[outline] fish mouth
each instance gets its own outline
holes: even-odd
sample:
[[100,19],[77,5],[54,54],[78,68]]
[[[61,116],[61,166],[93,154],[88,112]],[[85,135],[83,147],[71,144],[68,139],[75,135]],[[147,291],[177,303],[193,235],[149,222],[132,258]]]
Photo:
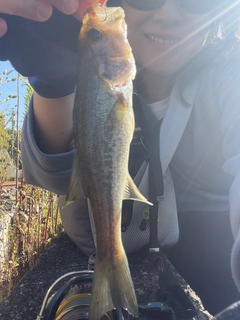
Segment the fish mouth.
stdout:
[[130,88],[132,88],[132,80],[125,81],[121,83],[113,83],[111,80],[107,79],[103,79],[104,83],[108,90],[118,92],[122,92],[128,90]]
[[118,74],[112,77],[109,77],[109,75],[103,74],[99,75],[99,76],[111,90],[122,90],[130,86],[132,86],[132,82],[133,78],[131,72],[127,75],[127,77],[125,73],[121,74]]
[[124,82],[119,84],[115,84],[114,87],[116,89],[121,89],[127,87],[132,84],[132,80],[126,80],[128,81],[124,81]]
[[112,83],[107,80],[106,79],[107,85],[112,91],[121,92],[125,91],[132,87],[132,80],[125,81],[121,83],[112,84],[114,83]]
[[128,61],[123,60],[123,56],[115,57],[109,57],[108,59],[108,63],[100,63],[97,69],[98,69],[98,73],[99,77],[109,84],[109,86],[113,89],[120,89],[130,85],[135,77],[136,73],[136,66],[134,62],[130,59],[126,60]]

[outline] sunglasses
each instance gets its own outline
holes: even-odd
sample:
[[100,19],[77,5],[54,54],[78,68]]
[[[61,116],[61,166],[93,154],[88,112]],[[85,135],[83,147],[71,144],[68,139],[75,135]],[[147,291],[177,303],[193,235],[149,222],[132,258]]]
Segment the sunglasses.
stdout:
[[[186,11],[190,13],[197,14],[204,14],[223,6],[230,2],[231,4],[232,0],[178,0],[180,3],[182,8]],[[164,5],[167,0],[125,0],[126,3],[130,6],[136,9],[145,11],[149,11],[159,9]]]

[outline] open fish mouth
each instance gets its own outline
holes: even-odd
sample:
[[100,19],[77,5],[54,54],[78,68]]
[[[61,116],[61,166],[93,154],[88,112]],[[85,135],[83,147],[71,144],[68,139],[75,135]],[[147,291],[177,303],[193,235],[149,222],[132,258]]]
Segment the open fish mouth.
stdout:
[[129,81],[125,81],[121,83],[119,83],[113,84],[111,80],[110,82],[108,79],[102,79],[106,82],[105,83],[109,89],[113,91],[113,90],[116,91],[123,91],[129,89],[127,88],[132,88],[132,83],[129,79]]
[[129,80],[130,81],[126,81],[120,84],[116,84],[114,87],[115,89],[119,89],[130,86],[131,85],[131,81]]
[[[135,78],[136,70],[135,65],[131,59],[129,60],[122,56],[112,56],[110,57],[99,57],[99,59],[96,59],[95,67],[97,71],[99,78],[103,80],[108,83],[111,89],[128,86],[132,84],[132,80]],[[129,56],[132,54],[129,52]]]
[[131,81],[135,78],[136,70],[135,61],[132,54],[132,51],[127,39],[127,27],[124,18],[124,11],[120,8],[91,8],[86,12],[80,34],[80,40],[87,42],[88,51],[91,55],[92,67],[95,67],[95,72],[98,76],[101,79],[109,86],[111,90],[128,86]]

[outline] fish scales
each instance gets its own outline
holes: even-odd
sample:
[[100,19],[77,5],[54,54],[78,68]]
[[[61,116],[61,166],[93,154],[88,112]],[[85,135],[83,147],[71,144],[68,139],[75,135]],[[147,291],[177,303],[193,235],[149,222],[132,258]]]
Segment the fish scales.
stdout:
[[[100,193],[108,187],[109,189],[107,195],[111,195],[111,191],[116,189],[118,196],[120,202],[122,200],[125,183],[121,183],[121,179],[125,180],[121,173],[128,174],[127,168],[129,147],[131,139],[129,139],[129,126],[132,128],[133,114],[131,109],[126,110],[123,120],[120,122],[117,115],[118,109],[118,100],[113,94],[109,94],[104,87],[103,83],[98,80],[100,79],[93,74],[89,76],[89,85],[84,83],[80,84],[81,91],[93,92],[95,87],[97,94],[89,94],[86,98],[86,102],[82,101],[74,111],[74,119],[80,119],[80,124],[75,126],[81,129],[76,132],[78,137],[76,140],[76,149],[80,157],[84,155],[84,161],[79,161],[80,170],[83,174],[83,185],[86,196],[90,198],[92,194]],[[99,188],[106,180],[106,184],[104,189]],[[94,184],[89,178],[94,179]],[[112,180],[112,186],[108,183]],[[75,100],[78,101],[77,95]]]
[[[112,250],[106,250],[107,247],[114,246],[116,241],[119,243],[121,237],[119,225],[121,217],[121,208],[127,173],[128,156],[130,140],[128,132],[130,127],[132,127],[133,117],[132,110],[129,108],[125,110],[124,119],[119,120],[118,113],[118,98],[111,92],[106,91],[104,84],[95,75],[93,71],[89,73],[89,81],[87,81],[87,88],[83,87],[84,83],[80,84],[80,88],[84,88],[83,91],[92,92],[96,88],[97,95],[89,94],[86,98],[86,111],[83,105],[76,109],[81,114],[73,116],[77,119],[80,119],[80,127],[84,128],[85,135],[80,135],[78,140],[81,153],[86,155],[85,164],[81,162],[82,167],[80,171],[85,172],[83,186],[88,185],[88,190],[85,190],[85,194],[89,198],[93,214],[96,209],[98,214],[95,224],[97,230],[102,230],[103,232],[96,232],[99,258],[108,255],[112,255]],[[88,119],[92,119],[91,124]],[[101,147],[101,152],[98,151]]]
[[115,308],[126,308],[130,314],[137,316],[138,312],[137,302],[125,252],[121,241],[121,212],[123,199],[132,199],[149,203],[140,193],[128,173],[128,162],[130,143],[132,139],[134,127],[134,118],[132,106],[132,81],[136,71],[131,49],[126,38],[126,26],[124,20],[124,14],[122,8],[110,8],[104,9],[97,8],[88,10],[84,17],[80,37],[80,64],[78,73],[77,86],[73,115],[73,125],[75,148],[74,164],[70,187],[66,202],[67,204],[84,195],[89,201],[93,217],[96,234],[96,240],[97,252],[94,275],[94,279],[89,320],[99,320],[107,312]]

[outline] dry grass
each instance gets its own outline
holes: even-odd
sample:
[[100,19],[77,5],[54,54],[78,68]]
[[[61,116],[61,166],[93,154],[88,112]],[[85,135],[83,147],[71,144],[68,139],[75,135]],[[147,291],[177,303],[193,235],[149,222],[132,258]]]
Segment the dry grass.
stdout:
[[15,286],[19,281],[26,271],[33,267],[39,256],[51,239],[57,235],[62,229],[61,220],[58,214],[58,199],[56,195],[48,191],[25,184],[20,181],[17,191],[15,188],[15,199],[9,200],[16,203],[11,207],[13,212],[4,212],[6,207],[4,204],[5,199],[0,195],[0,220],[10,216],[5,238],[4,257],[0,263],[1,267],[0,274],[0,301],[4,300],[12,291]]

